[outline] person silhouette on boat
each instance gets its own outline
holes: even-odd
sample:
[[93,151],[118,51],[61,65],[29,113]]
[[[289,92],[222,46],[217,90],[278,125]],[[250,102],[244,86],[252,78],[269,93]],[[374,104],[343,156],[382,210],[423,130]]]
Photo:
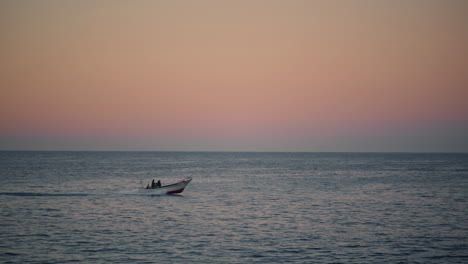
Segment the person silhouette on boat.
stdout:
[[151,185],[152,190],[153,189],[156,188],[160,188],[161,186],[161,182],[159,179],[157,183],[156,184],[153,178]]

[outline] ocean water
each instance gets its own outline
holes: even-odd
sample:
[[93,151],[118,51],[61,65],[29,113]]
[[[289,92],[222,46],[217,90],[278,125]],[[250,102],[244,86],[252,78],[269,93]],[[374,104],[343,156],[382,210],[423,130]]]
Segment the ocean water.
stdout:
[[[206,152],[0,152],[0,263],[292,263],[468,263],[468,154],[348,153],[228,153]],[[187,177],[194,178],[181,195],[152,195],[139,188],[153,179],[160,179],[164,186]]]

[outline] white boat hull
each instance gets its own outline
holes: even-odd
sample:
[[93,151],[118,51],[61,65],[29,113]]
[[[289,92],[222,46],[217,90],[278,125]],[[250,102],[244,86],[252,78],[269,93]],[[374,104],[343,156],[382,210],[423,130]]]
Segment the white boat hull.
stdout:
[[152,191],[156,191],[159,193],[174,194],[178,193],[182,193],[187,185],[191,182],[192,179],[190,177],[189,179],[185,179],[177,183],[172,184],[159,187],[160,188],[147,188],[144,190]]

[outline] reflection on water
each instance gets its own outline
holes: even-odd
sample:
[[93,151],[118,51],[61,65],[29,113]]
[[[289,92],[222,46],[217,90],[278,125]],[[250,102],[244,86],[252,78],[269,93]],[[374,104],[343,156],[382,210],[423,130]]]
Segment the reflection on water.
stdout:
[[[466,154],[414,154],[290,153],[206,153],[134,152],[0,152],[0,234],[1,262],[24,263],[65,263],[69,262],[136,263],[397,263],[468,263],[468,221],[467,213],[468,167]],[[164,185],[187,177],[194,179],[181,195],[149,195],[141,189],[141,183],[160,178]]]

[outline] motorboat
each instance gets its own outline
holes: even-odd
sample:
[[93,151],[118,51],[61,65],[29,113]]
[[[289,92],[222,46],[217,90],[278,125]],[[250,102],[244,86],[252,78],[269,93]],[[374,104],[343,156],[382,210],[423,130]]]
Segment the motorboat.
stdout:
[[187,185],[191,182],[192,179],[190,178],[186,178],[188,179],[184,179],[176,183],[152,188],[151,185],[147,184],[149,185],[145,188],[143,189],[148,190],[157,190],[159,194],[160,193],[172,194],[181,193],[182,193]]

